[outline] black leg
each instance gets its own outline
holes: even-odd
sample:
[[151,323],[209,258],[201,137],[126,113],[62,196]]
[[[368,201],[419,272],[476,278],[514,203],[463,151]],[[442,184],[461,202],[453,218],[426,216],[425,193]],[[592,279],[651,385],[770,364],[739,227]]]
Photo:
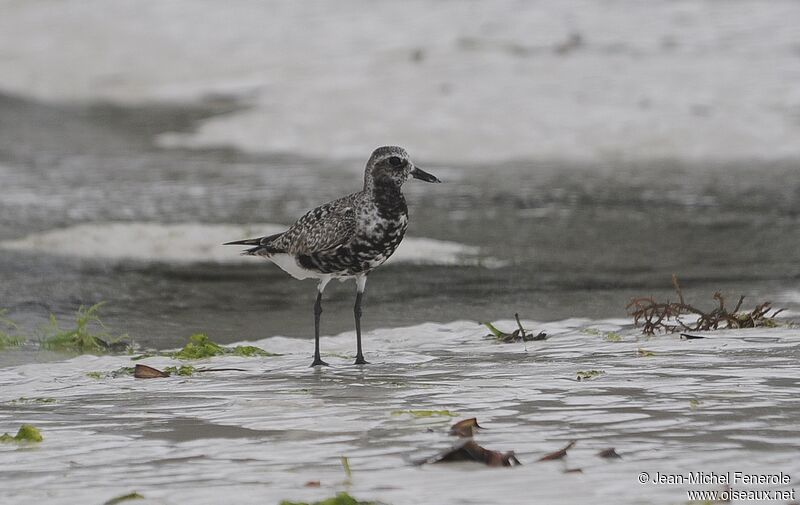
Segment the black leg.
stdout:
[[315,349],[314,360],[310,366],[312,367],[317,366],[328,366],[328,364],[321,359],[320,354],[319,338],[320,326],[320,316],[322,312],[321,299],[322,301],[322,292],[319,292],[314,306],[315,326]]
[[357,354],[355,364],[367,364],[368,362],[364,359],[362,351],[361,334],[360,320],[362,313],[361,305],[363,294],[360,290],[357,294],[354,308],[355,322],[357,342]]

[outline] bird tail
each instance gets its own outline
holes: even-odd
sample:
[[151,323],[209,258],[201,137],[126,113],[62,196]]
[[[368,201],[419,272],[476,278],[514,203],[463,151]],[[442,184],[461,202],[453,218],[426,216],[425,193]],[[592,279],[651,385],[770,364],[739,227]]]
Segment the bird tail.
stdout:
[[261,245],[262,241],[264,237],[247,239],[241,240],[224,243],[221,245]]
[[223,245],[240,245],[255,246],[242,252],[241,255],[256,255],[267,254],[272,252],[276,252],[273,247],[270,246],[272,241],[282,235],[284,233],[279,233],[274,235],[256,238],[246,239],[224,243]]

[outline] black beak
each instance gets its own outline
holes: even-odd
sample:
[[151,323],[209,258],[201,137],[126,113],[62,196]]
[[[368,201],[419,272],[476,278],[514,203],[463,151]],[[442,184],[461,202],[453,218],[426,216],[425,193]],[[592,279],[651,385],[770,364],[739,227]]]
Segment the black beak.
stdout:
[[433,175],[422,170],[417,167],[413,167],[415,168],[409,173],[415,178],[426,182],[433,183],[442,183],[439,179]]

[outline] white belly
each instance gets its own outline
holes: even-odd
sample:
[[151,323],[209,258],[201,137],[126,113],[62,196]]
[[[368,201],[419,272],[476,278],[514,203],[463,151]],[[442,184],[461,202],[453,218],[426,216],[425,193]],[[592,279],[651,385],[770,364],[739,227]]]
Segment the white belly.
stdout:
[[302,280],[308,278],[320,278],[326,276],[323,274],[305,269],[300,266],[293,255],[282,253],[276,253],[264,256],[271,261],[294,278]]

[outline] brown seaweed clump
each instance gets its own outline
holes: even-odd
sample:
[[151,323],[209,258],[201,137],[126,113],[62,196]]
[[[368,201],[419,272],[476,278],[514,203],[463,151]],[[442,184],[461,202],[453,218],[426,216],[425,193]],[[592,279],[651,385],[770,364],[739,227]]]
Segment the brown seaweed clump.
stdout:
[[678,302],[659,302],[651,297],[641,297],[633,298],[626,308],[634,320],[634,324],[641,327],[644,334],[652,335],[658,332],[672,333],[682,331],[703,331],[760,327],[773,327],[777,325],[775,319],[784,309],[773,309],[769,301],[758,304],[750,311],[742,311],[741,308],[745,297],[741,296],[733,308],[729,309],[722,294],[717,292],[712,296],[718,305],[710,311],[704,311],[686,302],[676,276],[672,275],[672,282],[678,297]]

